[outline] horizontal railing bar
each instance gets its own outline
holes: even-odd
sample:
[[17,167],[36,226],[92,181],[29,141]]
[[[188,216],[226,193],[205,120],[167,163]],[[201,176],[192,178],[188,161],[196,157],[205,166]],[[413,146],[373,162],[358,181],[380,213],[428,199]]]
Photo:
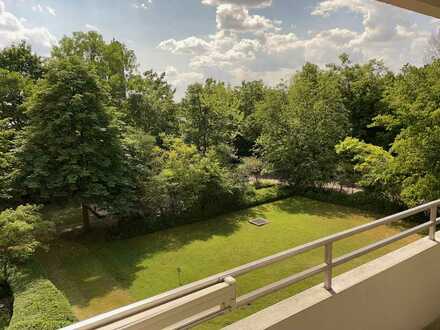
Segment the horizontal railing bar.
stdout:
[[217,317],[231,311],[231,308],[223,308],[219,306],[220,307],[215,307],[201,313],[197,314],[193,316],[175,324],[171,327],[166,328],[163,330],[179,330],[188,329],[197,326],[197,325]]
[[[381,248],[406,237],[410,236],[430,227],[431,222],[427,222],[407,230],[403,231],[400,233],[390,237],[374,243],[362,248],[356,250],[337,258],[333,259],[333,266],[338,266],[377,249]],[[440,220],[440,217],[438,220],[437,218],[437,224]]]
[[279,290],[294,284],[308,278],[318,274],[322,272],[326,269],[327,265],[326,264],[322,264],[310,268],[304,271],[288,277],[248,293],[237,298],[237,307],[243,306],[248,304],[257,299]]
[[132,315],[160,305],[215,284],[222,282],[225,277],[229,276],[236,277],[294,256],[328,244],[337,241],[391,222],[399,220],[429,209],[440,204],[440,199],[405,211],[385,217],[381,219],[322,238],[288,250],[269,256],[260,259],[237,267],[188,284],[143,300],[134,303],[96,316],[64,328],[64,330],[87,330],[108,324]]

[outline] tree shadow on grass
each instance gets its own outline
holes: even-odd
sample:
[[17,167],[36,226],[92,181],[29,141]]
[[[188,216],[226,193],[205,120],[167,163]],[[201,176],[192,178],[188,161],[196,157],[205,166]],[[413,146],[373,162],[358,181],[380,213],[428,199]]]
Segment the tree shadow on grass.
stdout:
[[325,202],[315,200],[303,197],[293,197],[295,198],[290,198],[279,201],[272,205],[284,212],[294,215],[295,214],[307,214],[307,215],[324,217],[334,219],[341,219],[353,217],[353,213],[364,216],[371,216],[373,212],[368,212],[357,209],[353,205],[353,208]]
[[[300,197],[294,197],[276,202],[211,218],[207,220],[184,225],[137,237],[123,240],[111,241],[106,240],[102,231],[98,230],[87,235],[77,237],[73,240],[61,239],[53,244],[50,252],[41,257],[48,270],[49,276],[56,286],[63,291],[71,303],[81,309],[89,309],[96,313],[105,311],[134,301],[128,292],[140,272],[148,270],[148,264],[147,260],[162,252],[176,251],[196,241],[207,241],[217,236],[228,237],[234,234],[244,223],[253,218],[264,217],[266,213],[274,208],[292,215],[303,214],[328,218],[329,220],[351,218],[354,212],[359,215],[372,216],[368,213],[347,207]],[[168,286],[178,287],[177,272],[178,264],[170,266],[176,268],[176,282]],[[146,292],[160,292],[159,288],[152,288]],[[159,277],[164,275],[157,273],[151,276]],[[147,276],[144,288],[149,285]],[[102,303],[97,302],[101,297]]]
[[109,241],[102,235],[102,231],[98,230],[74,239],[59,239],[51,245],[50,251],[40,254],[39,259],[45,266],[49,277],[60,290],[64,292],[71,304],[81,309],[93,308],[92,304],[97,304],[97,298],[114,299],[114,304],[98,303],[98,312],[102,312],[133,301],[127,291],[136,279],[138,273],[148,269],[144,262],[161,252],[176,251],[196,241],[207,241],[216,236],[229,237],[240,227],[242,223],[256,217],[261,217],[269,208],[264,205],[250,209],[239,211],[206,220],[124,240]]

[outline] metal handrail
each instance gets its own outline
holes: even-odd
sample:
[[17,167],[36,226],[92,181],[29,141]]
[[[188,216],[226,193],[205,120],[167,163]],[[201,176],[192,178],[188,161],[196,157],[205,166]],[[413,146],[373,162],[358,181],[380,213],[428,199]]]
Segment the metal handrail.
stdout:
[[[437,210],[440,203],[440,199],[380,219],[363,225],[340,232],[270,256],[234,268],[146,299],[85,320],[64,328],[64,330],[84,330],[95,329],[141,312],[164,304],[216,284],[224,282],[225,278],[241,276],[252,271],[320,247],[325,247],[324,263],[310,268],[294,275],[263,287],[237,298],[235,307],[246,305],[261,297],[323,272],[325,272],[324,287],[330,291],[332,287],[332,268],[338,266],[362,255],[429,228],[429,236],[431,240],[435,240],[436,225],[440,222],[440,218],[437,218]],[[337,258],[333,260],[333,243],[379,226],[391,223],[428,210],[430,211],[430,220],[422,224],[380,241],[359,249]],[[224,309],[214,308],[193,317],[187,322],[182,322],[180,326],[185,327],[194,325],[228,311],[230,307]]]

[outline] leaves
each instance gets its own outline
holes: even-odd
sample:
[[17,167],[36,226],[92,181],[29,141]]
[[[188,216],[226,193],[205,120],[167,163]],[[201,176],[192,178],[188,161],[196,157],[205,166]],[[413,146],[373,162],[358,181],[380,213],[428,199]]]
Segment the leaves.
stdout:
[[24,142],[17,155],[20,161],[20,165],[17,181],[31,196],[45,200],[55,198],[77,198],[86,203],[92,203],[111,209],[116,208],[118,199],[122,197],[127,208],[131,205],[128,201],[131,189],[130,174],[125,171],[123,150],[119,138],[119,132],[113,122],[109,109],[105,105],[106,98],[93,69],[75,56],[62,60],[55,60],[49,63],[46,77],[38,83],[32,96],[26,104],[30,123],[24,135]]
[[4,267],[12,263],[21,262],[32,256],[35,252],[44,242],[48,240],[53,232],[53,224],[42,219],[39,213],[39,207],[32,205],[21,205],[15,209],[7,209],[0,213],[0,262]]
[[296,187],[303,187],[328,182],[333,177],[336,166],[336,154],[333,146],[346,135],[348,128],[348,117],[337,87],[337,81],[332,73],[322,71],[313,65],[307,64],[293,78],[287,94],[281,90],[270,93],[267,102],[268,113],[263,123],[263,130],[259,142],[261,155],[269,166],[269,171]]

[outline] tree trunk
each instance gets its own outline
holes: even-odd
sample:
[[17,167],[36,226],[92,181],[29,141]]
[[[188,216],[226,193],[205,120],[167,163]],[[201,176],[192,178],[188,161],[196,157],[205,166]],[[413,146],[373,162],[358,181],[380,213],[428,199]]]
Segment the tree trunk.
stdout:
[[83,227],[84,232],[85,231],[89,231],[90,229],[90,220],[88,208],[83,202],[82,204],[81,203],[82,207]]

